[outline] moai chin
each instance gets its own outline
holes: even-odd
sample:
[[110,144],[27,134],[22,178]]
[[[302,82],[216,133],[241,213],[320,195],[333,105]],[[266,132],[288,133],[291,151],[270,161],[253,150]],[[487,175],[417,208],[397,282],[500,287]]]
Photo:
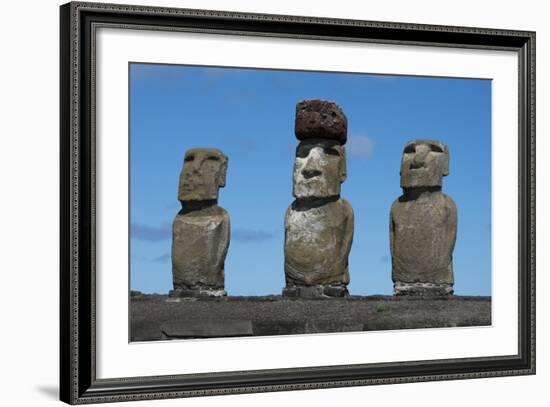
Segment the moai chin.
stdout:
[[293,175],[293,194],[296,199],[287,210],[285,217],[285,272],[286,286],[283,290],[283,296],[308,298],[329,297],[342,297],[348,295],[347,286],[349,282],[348,257],[352,244],[354,225],[354,216],[352,207],[348,202],[340,197],[340,188],[346,177],[346,159],[344,145],[347,139],[347,119],[340,107],[333,102],[318,99],[300,101],[296,107],[295,135],[301,141],[297,147]]
[[442,192],[442,177],[449,175],[449,153],[446,145],[436,140],[414,140],[407,143],[404,149],[401,165],[401,186],[404,194],[392,204],[390,215],[390,244],[392,259],[392,277],[395,295],[441,296],[453,294],[454,278],[453,274],[452,257],[457,231],[457,211],[454,201]]
[[225,186],[228,158],[219,150],[212,148],[197,148],[186,151],[183,168],[180,174],[178,198],[182,204],[182,208],[173,221],[172,257],[173,289],[170,293],[170,297],[209,297],[226,295],[224,288],[224,263],[229,244],[230,225],[228,213],[217,205],[219,188]]

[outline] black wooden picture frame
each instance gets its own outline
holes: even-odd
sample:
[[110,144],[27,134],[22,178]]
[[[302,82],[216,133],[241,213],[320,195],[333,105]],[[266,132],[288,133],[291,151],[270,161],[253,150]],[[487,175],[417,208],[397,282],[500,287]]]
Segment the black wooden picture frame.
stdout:
[[[92,403],[320,388],[534,374],[535,370],[535,33],[522,31],[304,17],[73,2],[60,7],[60,144],[61,154],[60,177],[61,189],[60,204],[60,396],[62,401],[73,404]],[[518,354],[469,358],[277,369],[104,379],[96,378],[95,208],[95,85],[93,36],[98,25],[109,25],[136,30],[164,30],[272,37],[367,42],[422,46],[434,46],[488,50],[504,50],[517,52],[519,63],[519,158],[518,178],[519,186],[518,264],[519,346]]]

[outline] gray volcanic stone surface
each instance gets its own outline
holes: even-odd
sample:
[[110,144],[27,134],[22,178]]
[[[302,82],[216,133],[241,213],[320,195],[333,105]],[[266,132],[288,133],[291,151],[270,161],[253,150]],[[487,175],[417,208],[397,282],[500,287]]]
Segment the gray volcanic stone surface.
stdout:
[[287,210],[285,216],[285,273],[286,287],[282,290],[285,296],[306,298],[319,297],[341,297],[349,294],[346,287],[350,280],[348,269],[348,258],[352,244],[354,228],[354,214],[350,203],[340,197],[341,183],[345,181],[347,174],[345,149],[343,145],[346,141],[347,119],[337,104],[323,100],[316,99],[299,102],[296,107],[295,132],[300,142],[296,150],[293,174],[293,195],[296,199]]
[[456,238],[457,222],[457,212],[453,200],[440,191],[431,192],[427,191],[415,199],[404,196],[394,202],[391,209],[392,249],[392,277],[395,282],[417,282],[439,284],[453,284],[452,254]]
[[225,186],[226,174],[228,163],[228,159],[226,155],[219,150],[214,148],[194,148],[186,151],[184,158],[184,164],[181,171],[179,179],[178,199],[183,202],[190,201],[201,201],[218,200],[218,189]]
[[298,199],[309,200],[316,198],[323,198],[340,195],[341,190],[341,184],[345,181],[347,176],[345,147],[333,140],[319,139],[310,139],[299,143],[296,150],[293,173],[293,196]]
[[192,298],[167,301],[167,295],[151,295],[132,293],[130,310],[131,341],[145,341],[166,339],[162,331],[168,329],[176,338],[199,338],[208,337],[205,332],[213,332],[212,337],[235,336],[250,336],[248,330],[251,325],[253,336],[364,331],[424,328],[475,326],[486,326],[491,324],[491,297],[463,297],[457,296],[428,299],[411,297],[371,296],[364,297],[352,296],[346,298],[314,299],[289,298],[278,296],[252,297],[227,297],[202,299]]
[[203,286],[212,289],[224,289],[224,263],[229,244],[229,216],[224,209],[214,205],[187,213],[178,214],[175,218],[173,224],[172,256],[173,282],[175,289],[198,289]]
[[285,218],[285,271],[287,286],[302,285],[310,286],[315,285],[348,284],[350,280],[348,269],[348,257],[352,243],[354,224],[354,216],[352,206],[345,200],[340,198],[317,206],[305,203],[295,202],[287,211]]
[[197,148],[186,151],[183,168],[180,175],[178,198],[182,204],[182,210],[175,216],[172,229],[172,269],[174,290],[170,294],[174,296],[215,296],[224,295],[224,264],[230,240],[230,225],[228,212],[217,205],[218,189],[225,186],[228,159],[221,151],[211,148]]
[[404,194],[392,204],[390,212],[390,246],[392,258],[392,279],[394,283],[394,292],[398,294],[434,296],[448,295],[453,293],[454,277],[452,259],[457,233],[457,209],[453,200],[442,192],[442,178],[449,174],[449,153],[446,145],[436,140],[413,140],[406,144],[403,153],[401,167],[401,185]]
[[434,140],[412,140],[407,143],[404,148],[402,157],[400,173],[400,186],[403,188],[426,187],[442,187],[442,177],[449,175],[449,163],[450,159],[448,147],[440,141]]
[[162,339],[202,338],[243,336],[253,336],[253,328],[252,321],[248,320],[197,320],[185,319],[183,320],[175,320],[165,322],[160,326]]
[[310,138],[324,138],[336,140],[342,144],[345,144],[347,140],[347,119],[341,108],[335,103],[330,101],[319,99],[309,99],[297,103],[296,108],[295,133],[299,140],[304,140]]

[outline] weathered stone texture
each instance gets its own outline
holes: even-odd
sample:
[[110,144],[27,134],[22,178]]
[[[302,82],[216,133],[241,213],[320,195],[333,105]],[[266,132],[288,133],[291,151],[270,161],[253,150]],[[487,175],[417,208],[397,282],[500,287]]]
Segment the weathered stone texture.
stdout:
[[299,102],[296,107],[295,133],[299,141],[311,138],[317,138],[332,139],[337,141],[342,144],[345,144],[347,140],[347,119],[341,108],[334,102],[318,99],[312,99]]
[[245,297],[229,296],[205,300],[183,299],[168,302],[165,295],[154,295],[143,294],[131,296],[130,308],[130,338],[131,342],[187,338],[233,336],[249,336],[251,323],[253,336],[341,332],[450,327],[491,326],[491,297],[469,297],[451,296],[435,298],[424,298],[397,296],[379,296],[335,298],[293,298],[277,296]]
[[340,195],[341,190],[341,184],[347,177],[345,148],[334,140],[318,139],[310,139],[300,143],[297,147],[293,173],[293,194],[295,198],[303,200],[318,198],[323,198]]
[[202,319],[198,320],[188,319],[180,319],[166,322],[161,325],[161,339],[176,339],[199,338],[229,337],[244,336],[254,336],[252,321],[248,320],[209,319]]
[[437,296],[452,294],[454,281],[452,257],[457,231],[457,209],[453,200],[441,191],[442,177],[449,174],[449,158],[447,146],[437,140],[413,140],[405,146],[401,167],[401,184],[404,194],[393,203],[390,213],[390,246],[392,257],[392,275],[395,295],[406,295]]
[[224,286],[224,264],[230,240],[230,225],[228,212],[217,205],[218,188],[225,186],[225,181],[228,159],[220,150],[209,148],[197,148],[186,151],[182,172],[180,176],[178,197],[182,204],[182,209],[176,216],[173,223],[172,254],[172,269],[174,290],[170,292],[171,297],[186,296],[207,297],[225,295]]
[[436,140],[428,140],[413,140],[408,142],[405,147],[402,158],[400,175],[401,179],[400,184],[402,188],[427,187],[442,187],[442,177],[449,175],[449,162],[450,158],[448,149],[446,145]]
[[392,266],[394,282],[448,284],[453,285],[452,254],[456,238],[457,222],[457,214],[456,207],[451,198],[439,191],[426,192],[416,199],[409,199],[402,197],[394,202],[391,209],[391,226]]
[[337,199],[318,206],[301,206],[299,202],[295,202],[288,208],[285,218],[285,270],[287,286],[304,285],[308,286],[319,285],[341,285],[346,286],[350,281],[348,269],[348,257],[352,243],[354,224],[354,216],[352,206],[345,199]]
[[210,148],[195,148],[187,151],[184,158],[184,164],[180,175],[179,182],[178,198],[181,202],[218,200],[218,189],[225,186],[225,178],[228,161],[227,157],[218,149]]
[[293,194],[296,199],[288,209],[285,216],[285,266],[286,286],[283,291],[284,296],[307,298],[347,296],[348,292],[346,287],[349,282],[348,259],[353,237],[354,220],[353,209],[349,203],[340,197],[341,184],[346,178],[346,158],[343,144],[346,140],[347,120],[339,106],[332,102],[321,100],[306,100],[298,103],[296,111],[296,137],[303,141],[297,146],[293,175]]
[[217,206],[213,206],[208,208],[178,215],[174,218],[173,227],[172,254],[173,283],[176,290],[212,291],[224,289],[224,263],[228,248],[230,235],[230,229],[229,216],[225,210]]

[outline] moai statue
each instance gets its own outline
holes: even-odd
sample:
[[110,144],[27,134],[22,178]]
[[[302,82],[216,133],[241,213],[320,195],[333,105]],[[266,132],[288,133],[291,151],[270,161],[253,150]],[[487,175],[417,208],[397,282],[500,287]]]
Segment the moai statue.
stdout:
[[173,289],[170,293],[171,297],[214,297],[227,295],[224,289],[224,263],[229,244],[230,228],[228,213],[218,205],[218,189],[225,186],[228,158],[221,151],[211,148],[197,148],[186,151],[183,168],[180,175],[178,198],[183,206],[175,218],[173,224],[172,257]]
[[341,183],[346,180],[346,159],[344,145],[347,139],[347,119],[340,107],[333,102],[322,100],[305,100],[298,103],[296,107],[295,133],[300,142],[297,148],[293,176],[293,194],[296,199],[287,210],[285,217],[285,270],[286,286],[283,290],[283,296],[308,298],[329,297],[342,297],[348,295],[347,286],[350,280],[348,269],[348,256],[351,248],[354,228],[354,216],[352,206],[340,196]]
[[449,153],[446,145],[436,140],[414,140],[407,143],[404,149],[401,166],[401,186],[404,194],[392,204],[390,215],[390,244],[392,259],[392,277],[395,295],[442,296],[453,294],[454,279],[452,261],[452,255],[456,240],[457,226],[457,211],[454,201],[442,192],[442,177],[449,175]]

